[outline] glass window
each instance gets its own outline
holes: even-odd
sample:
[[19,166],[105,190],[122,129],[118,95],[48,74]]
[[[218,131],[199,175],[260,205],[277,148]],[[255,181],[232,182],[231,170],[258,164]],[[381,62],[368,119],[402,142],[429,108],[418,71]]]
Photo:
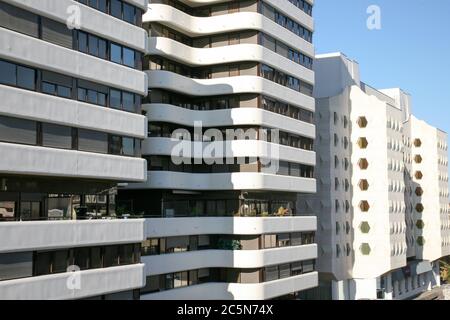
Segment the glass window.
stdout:
[[123,3],[123,19],[128,22],[134,24],[135,24],[135,11],[134,7],[126,3]]
[[130,67],[134,68],[135,66],[135,54],[134,50],[126,48],[123,48],[123,64]]
[[120,246],[120,251],[119,249],[120,255],[119,257],[120,261],[120,265],[124,265],[131,264],[133,263],[134,245],[132,244],[128,244],[130,245],[124,245]]
[[134,144],[134,139],[132,138],[124,138],[126,137],[122,138],[122,145],[123,149],[122,151],[123,155],[129,156],[133,156],[135,155]]
[[103,59],[106,59],[107,57],[107,42],[105,40],[99,39],[98,42],[98,56]]
[[78,129],[78,149],[81,151],[93,152],[102,153],[108,153],[108,135],[105,133],[82,129]]
[[99,105],[106,106],[106,94],[102,93],[98,93],[97,98],[97,104]]
[[89,248],[78,248],[74,249],[74,265],[78,266],[80,269],[81,270],[85,270],[89,268],[89,263],[88,265],[89,259]]
[[117,246],[108,246],[104,248],[104,263],[103,267],[109,267],[118,266],[119,264],[119,247]]
[[46,82],[42,82],[42,87],[41,89],[43,93],[55,95],[56,93],[56,85]]
[[124,91],[122,95],[123,105],[123,109],[127,111],[134,112],[134,95],[130,93],[125,92]]
[[90,266],[88,266],[92,269],[97,268],[101,268],[102,266],[102,249],[99,247],[94,247],[90,249],[90,256],[89,260]]
[[99,51],[98,50],[98,38],[92,35],[89,35],[88,39],[89,41],[89,54],[96,56],[98,56]]
[[83,32],[80,31],[78,34],[78,50],[82,52],[87,53],[88,48],[87,43],[87,34]]
[[86,100],[86,96],[87,92],[86,89],[82,88],[78,88],[77,93],[77,97],[79,101],[84,101]]
[[67,98],[71,98],[71,88],[63,86],[58,86],[57,89],[57,94],[58,96]]
[[46,123],[42,123],[42,140],[43,146],[68,149],[72,149],[72,129],[69,127],[52,124]]
[[97,0],[98,2],[98,4],[97,9],[101,11],[106,13],[107,11],[107,0]]
[[112,154],[117,155],[121,155],[122,153],[122,138],[118,136],[111,136],[110,139],[109,152]]
[[17,69],[17,85],[20,87],[31,90],[35,90],[35,70],[29,68],[18,66]]
[[121,92],[116,90],[111,89],[110,92],[110,107],[112,108],[121,109]]
[[122,62],[122,47],[113,43],[111,43],[111,61],[114,62],[121,64]]
[[87,98],[88,98],[87,100],[89,103],[96,104],[98,103],[97,95],[97,91],[92,90],[88,90],[87,93]]
[[69,254],[69,250],[60,250],[54,252],[53,257],[52,269],[52,273],[63,273],[67,271]]
[[34,261],[36,276],[45,275],[49,274],[51,270],[51,266],[52,254],[51,252],[39,252],[36,254],[35,263]]
[[36,144],[37,140],[37,129],[36,122],[28,120],[14,118],[8,117],[0,116],[0,139],[1,141],[17,143],[32,144]]
[[122,5],[121,1],[117,0],[111,0],[110,3],[110,11],[111,15],[117,18],[121,19],[122,17]]
[[266,282],[269,281],[277,280],[279,277],[278,268],[277,266],[273,266],[271,267],[266,267],[265,270],[265,277],[264,277]]
[[12,85],[16,85],[17,81],[16,76],[16,67],[14,64],[3,61],[0,61],[0,71],[1,69],[0,76],[0,83],[3,84]]

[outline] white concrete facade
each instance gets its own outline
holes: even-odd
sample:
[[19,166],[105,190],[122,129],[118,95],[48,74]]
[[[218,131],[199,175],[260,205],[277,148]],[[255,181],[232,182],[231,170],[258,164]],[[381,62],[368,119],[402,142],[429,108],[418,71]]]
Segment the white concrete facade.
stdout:
[[[148,37],[137,18],[134,24],[73,0],[46,1],[5,0],[0,2],[2,19],[0,26],[0,59],[1,63],[0,100],[1,133],[0,152],[2,159],[0,166],[0,261],[0,300],[44,300],[96,298],[131,292],[145,285],[144,265],[140,263],[133,251],[120,261],[116,253],[116,263],[80,265],[77,273],[70,272],[69,261],[83,261],[75,258],[96,251],[102,258],[107,249],[113,247],[119,250],[134,248],[144,240],[144,219],[118,219],[113,211],[115,186],[120,182],[144,182],[147,176],[146,161],[140,157],[140,144],[147,135],[147,120],[141,113],[140,99],[147,95],[148,82],[137,58],[146,51]],[[136,9],[146,10],[148,0],[125,0]],[[84,209],[89,213],[94,212],[105,219],[91,220],[81,214]],[[89,38],[90,51],[82,49],[81,32]],[[68,26],[74,12],[79,13],[79,25]],[[73,289],[69,284],[75,276],[81,279],[81,286]],[[133,63],[125,63],[125,48],[134,55]],[[113,57],[113,44],[120,48],[121,62]],[[101,44],[108,53],[103,56],[99,53]],[[125,140],[132,144],[125,153]],[[114,138],[117,142],[115,151],[111,144]],[[49,33],[44,37],[44,23]],[[93,203],[99,208],[88,207]],[[64,258],[58,260],[58,253]]]
[[[227,5],[228,1],[181,1],[188,9],[206,5],[218,13],[207,17],[197,17],[165,3],[150,3],[143,20],[149,31],[147,54],[150,60],[155,57],[172,61],[189,68],[212,68],[246,62],[264,64],[310,85],[314,85],[314,71],[272,50],[267,48],[254,37],[255,43],[223,44],[216,47],[198,47],[184,43],[167,35],[152,35],[155,25],[171,29],[189,39],[218,35],[227,37],[234,32],[263,32],[310,57],[314,57],[314,45],[260,13],[261,1],[251,1],[244,4],[245,8],[235,13],[217,10],[216,4]],[[146,190],[151,194],[163,194],[162,204],[170,202],[169,198],[179,197],[193,201],[204,196],[209,199],[222,196],[243,198],[245,194],[259,195],[262,199],[281,194],[295,197],[295,193],[315,193],[316,181],[312,178],[266,173],[253,167],[236,172],[199,173],[149,169],[147,182],[128,186],[124,192],[140,194]],[[149,63],[147,72],[150,92],[158,90],[174,95],[203,99],[245,95],[263,95],[308,112],[315,112],[314,97],[264,78],[255,67],[246,74],[226,75],[209,78],[199,78],[183,75],[175,70],[157,69]],[[147,283],[170,273],[174,274],[205,269],[224,268],[246,271],[258,269],[262,276],[264,268],[285,264],[313,260],[317,257],[317,248],[314,244],[265,249],[260,245],[254,250],[222,250],[216,248],[143,256],[142,260],[146,265]],[[195,217],[170,216],[147,220],[146,236],[147,240],[208,236],[220,236],[237,237],[250,236],[262,238],[266,235],[311,232],[316,231],[316,221],[314,217],[287,216],[283,217],[268,216],[226,217],[207,211],[212,217],[203,216]],[[247,108],[229,108],[206,110],[194,110],[173,104],[150,100],[144,107],[150,128],[154,123],[191,128],[200,120],[204,128],[241,128],[250,126],[282,130],[287,133],[311,139],[315,139],[316,133],[314,124],[272,111],[264,110],[256,98]],[[310,273],[267,282],[253,283],[220,283],[210,282],[171,290],[160,288],[160,292],[142,293],[141,299],[268,299],[291,294],[317,285],[317,273]],[[222,156],[215,154],[212,158],[270,158],[275,156],[266,150],[276,146],[281,161],[314,167],[316,162],[314,151],[266,142],[259,139],[206,142],[183,141],[188,149],[203,150],[224,145],[230,152]],[[143,145],[142,152],[147,159],[158,157],[170,158],[173,148],[180,143],[166,136],[150,136]],[[312,32],[314,28],[313,18],[289,2],[282,0],[271,0],[266,2]],[[201,158],[198,153],[193,153],[192,159]]]
[[318,193],[299,202],[300,207],[318,214],[318,269],[321,283],[332,299],[407,299],[439,285],[439,264],[437,260],[448,254],[448,166],[446,152],[447,134],[412,116],[411,96],[400,89],[377,90],[360,81],[359,64],[340,53],[316,56],[314,70],[316,74],[315,94],[317,114],[316,123],[319,134],[316,140],[318,183]]

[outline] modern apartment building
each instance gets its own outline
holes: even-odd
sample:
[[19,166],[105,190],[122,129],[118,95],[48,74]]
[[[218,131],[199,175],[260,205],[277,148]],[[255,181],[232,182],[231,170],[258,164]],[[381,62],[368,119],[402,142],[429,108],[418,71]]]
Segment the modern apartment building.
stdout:
[[[151,1],[143,19],[144,27],[149,33],[147,53],[143,65],[149,80],[149,93],[143,105],[149,123],[148,138],[143,144],[142,152],[148,163],[148,178],[145,183],[131,184],[119,191],[119,211],[147,216],[141,262],[145,263],[146,285],[141,291],[141,299],[269,299],[289,296],[294,297],[297,292],[317,286],[318,276],[315,267],[317,248],[314,242],[316,218],[296,209],[297,196],[316,192],[316,182],[313,175],[316,159],[313,147],[315,136],[312,62],[314,58],[312,0],[216,1],[165,1]],[[183,129],[185,140],[173,139],[172,132]],[[181,144],[190,152],[173,154]]]
[[440,284],[438,259],[449,254],[449,230],[447,134],[416,118],[411,113],[411,96],[399,89],[377,90],[360,81],[359,65],[341,53],[316,56],[314,67],[316,78],[315,94],[316,100],[316,122],[318,133],[316,141],[317,163],[316,172],[318,194],[300,198],[298,202],[300,211],[317,213],[318,219],[317,237],[318,247],[318,267],[320,282],[319,288],[305,293],[304,298],[339,299],[404,299],[412,297]]
[[47,0],[1,0],[0,5],[0,273],[0,299],[21,299],[136,298],[137,289],[145,285],[144,266],[140,262],[140,245],[144,237],[144,220],[106,219],[115,217],[115,188],[118,182],[141,182],[146,180],[146,161],[141,158],[140,144],[147,134],[147,120],[141,113],[141,98],[147,95],[147,76],[142,70],[142,55],[147,49],[147,37],[142,25],[142,14],[147,8],[147,0],[101,0],[97,1]]

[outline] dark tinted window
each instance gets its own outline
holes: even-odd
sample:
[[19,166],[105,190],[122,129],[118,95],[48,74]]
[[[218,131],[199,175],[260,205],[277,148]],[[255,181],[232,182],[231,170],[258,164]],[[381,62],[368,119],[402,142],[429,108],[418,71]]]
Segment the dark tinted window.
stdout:
[[126,3],[123,3],[123,19],[128,22],[134,24],[135,24],[135,11],[134,7]]
[[78,129],[78,150],[83,151],[101,153],[108,153],[108,136],[106,133],[91,131],[92,130]]
[[46,123],[42,123],[42,140],[43,146],[67,149],[72,149],[72,129],[69,127]]
[[121,109],[121,92],[116,90],[110,90],[110,107],[118,109]]
[[123,109],[127,111],[133,112],[134,110],[134,95],[130,93],[123,92],[122,96],[123,102]]
[[37,140],[37,127],[36,122],[28,120],[14,118],[8,117],[0,116],[0,140],[8,142],[30,144],[36,144]]
[[16,74],[16,67],[14,64],[3,61],[0,61],[0,71],[1,69],[0,76],[0,83],[3,84],[11,85],[15,85],[17,81]]
[[110,11],[111,15],[120,19],[122,18],[122,5],[121,1],[117,0],[111,0],[110,5]]

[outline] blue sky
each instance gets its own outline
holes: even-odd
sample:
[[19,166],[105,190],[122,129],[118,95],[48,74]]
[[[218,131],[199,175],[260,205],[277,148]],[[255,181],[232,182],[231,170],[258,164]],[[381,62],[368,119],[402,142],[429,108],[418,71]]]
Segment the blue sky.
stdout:
[[[316,29],[314,41],[317,53],[324,53],[340,51],[344,53],[350,58],[359,62],[363,81],[377,88],[400,87],[411,94],[413,99],[413,114],[450,134],[450,0],[316,0],[314,11]],[[381,30],[370,30],[365,26],[369,15],[365,12],[370,5],[378,5],[381,9]]]

